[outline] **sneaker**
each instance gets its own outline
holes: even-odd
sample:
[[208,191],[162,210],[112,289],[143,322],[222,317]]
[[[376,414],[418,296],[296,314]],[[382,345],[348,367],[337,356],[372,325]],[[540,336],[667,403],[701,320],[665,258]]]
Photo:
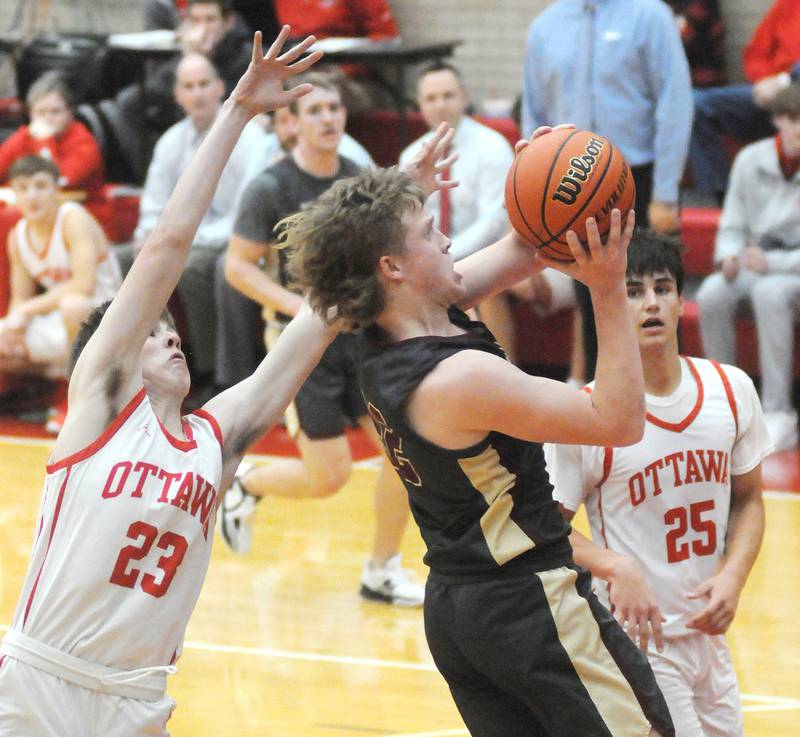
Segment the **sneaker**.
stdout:
[[243,461],[239,466],[231,486],[225,494],[218,510],[217,524],[223,539],[230,549],[236,553],[245,554],[249,552],[252,546],[252,525],[256,505],[260,498],[249,493],[242,484],[242,479],[254,467],[250,464]]
[[382,568],[376,569],[372,567],[370,561],[365,562],[362,574],[360,594],[366,599],[384,602],[400,606],[416,607],[422,605],[424,601],[424,587],[413,580],[413,573],[408,569],[402,569],[400,555],[396,554],[389,559]]
[[798,418],[796,412],[771,412],[765,414],[765,418],[768,434],[774,448],[773,453],[798,447]]

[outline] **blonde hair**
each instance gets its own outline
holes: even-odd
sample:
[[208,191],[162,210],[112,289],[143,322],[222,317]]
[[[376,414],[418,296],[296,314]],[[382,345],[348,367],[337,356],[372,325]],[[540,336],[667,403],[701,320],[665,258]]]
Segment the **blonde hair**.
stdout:
[[405,213],[421,206],[425,198],[423,191],[404,173],[394,167],[381,170],[364,170],[355,177],[340,180],[315,201],[299,212],[284,219],[276,227],[279,246],[289,249],[289,271],[295,283],[303,289],[313,309],[327,320],[333,312],[348,330],[365,327],[374,324],[384,307],[384,292],[378,273],[378,263],[384,254],[403,252],[405,239],[402,217]]

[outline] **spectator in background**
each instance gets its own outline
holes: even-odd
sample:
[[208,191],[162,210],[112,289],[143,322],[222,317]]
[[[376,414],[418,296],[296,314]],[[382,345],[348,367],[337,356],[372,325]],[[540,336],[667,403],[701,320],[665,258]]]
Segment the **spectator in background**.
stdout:
[[[215,302],[217,310],[215,380],[217,390],[221,391],[239,382],[251,374],[263,356],[263,341],[253,341],[253,336],[263,334],[263,322],[260,305],[229,285],[225,276],[225,256],[218,260],[214,282],[215,286]],[[264,166],[271,166],[289,154],[297,143],[298,116],[288,108],[278,108],[269,115],[269,131],[265,138]],[[338,148],[339,155],[362,167],[375,168],[375,163],[365,148],[345,132]],[[333,78],[315,70],[315,76],[319,75],[333,84]]]
[[395,39],[399,34],[397,25],[388,0],[274,0],[275,11],[279,24],[290,24],[294,36],[314,35],[318,38],[337,37],[363,37],[375,40]]
[[[113,103],[103,109],[115,136],[123,149],[120,153],[129,171],[128,178],[137,183],[143,183],[155,144],[161,134],[182,117],[180,107],[176,105],[173,93],[175,80],[176,60],[170,60],[149,66],[144,82],[130,85],[118,93]],[[231,0],[186,0],[185,16],[180,26],[178,34],[184,54],[199,53],[211,60],[224,84],[228,96],[250,62],[251,32],[233,11]]]
[[83,190],[88,201],[97,197],[103,184],[103,162],[98,144],[88,129],[81,123],[75,120],[71,93],[63,79],[55,70],[42,75],[29,89],[26,101],[31,123],[21,127],[0,145],[0,181],[6,181],[13,162],[24,156],[37,155],[52,161],[60,172],[59,186],[68,190]]
[[[690,72],[672,12],[659,0],[559,0],[548,7],[533,21],[527,39],[524,63],[522,111],[522,134],[528,136],[538,126],[569,122],[607,137],[617,145],[631,166],[637,190],[635,207],[638,225],[648,225],[658,233],[670,233],[679,229],[678,194],[690,138],[693,105]],[[575,381],[593,379],[597,350],[589,292],[576,284],[585,357],[584,376],[571,372]],[[581,363],[573,356],[573,367]]]
[[[438,229],[451,238],[450,252],[457,261],[498,240],[509,227],[504,205],[504,184],[506,175],[513,161],[513,150],[504,136],[466,115],[469,98],[459,71],[450,64],[439,62],[421,72],[417,82],[417,104],[429,129],[427,133],[412,143],[400,154],[400,166],[405,165],[415,157],[441,123],[446,122],[456,130],[451,149],[458,157],[451,167],[451,177],[460,183],[456,189],[433,192],[425,205],[433,213]],[[510,356],[514,347],[513,323],[506,294],[495,296],[481,308],[481,317]]]
[[[186,267],[179,282],[177,290],[187,321],[193,384],[198,383],[200,393],[211,390],[214,384],[216,315],[214,280],[216,262],[224,252],[231,234],[238,203],[245,186],[265,165],[266,135],[259,125],[253,121],[243,132],[227,163],[211,204],[197,231]],[[186,117],[166,131],[156,145],[141,197],[139,222],[134,237],[136,251],[142,245],[159,218],[175,185],[216,118],[225,95],[225,85],[210,60],[201,54],[191,54],[184,57],[177,66],[174,92],[176,103],[185,111]]]
[[[274,163],[293,149],[297,141],[298,117],[286,106],[276,110],[269,116],[271,124],[269,147],[269,164]],[[338,149],[339,155],[352,161],[360,167],[376,168],[376,164],[367,150],[356,140],[356,139],[344,132]],[[333,76],[328,75],[332,83],[337,83]],[[326,74],[323,72],[315,72],[319,74]]]
[[741,150],[734,161],[716,240],[715,257],[719,270],[705,279],[697,295],[703,348],[706,356],[725,363],[735,363],[735,317],[742,303],[749,302],[754,314],[758,337],[762,399],[769,435],[776,451],[796,447],[798,443],[797,413],[792,403],[794,324],[800,315],[800,83],[793,83],[775,96],[766,106],[778,131],[777,136],[751,144]]
[[[312,34],[321,39],[332,37],[367,38],[377,42],[399,38],[399,31],[388,0],[274,0],[276,18],[280,24],[290,24],[296,37]],[[372,82],[364,65],[349,65],[328,67],[329,72],[335,75],[345,106],[350,113],[360,113],[374,107],[392,107],[393,103],[386,91],[385,87]]]
[[666,0],[667,4],[672,8],[686,53],[691,73],[692,83],[695,88],[715,86],[724,84],[727,78],[725,65],[724,30],[718,0]]
[[12,373],[42,373],[54,378],[63,377],[71,342],[81,323],[98,304],[113,297],[121,282],[119,267],[99,224],[80,204],[61,201],[59,195],[60,172],[52,161],[38,156],[27,156],[14,162],[8,174],[22,218],[8,236],[8,249],[10,268],[10,303],[8,315],[0,321],[0,371]]
[[[302,296],[291,288],[285,251],[271,248],[276,239],[275,226],[329,189],[334,182],[358,174],[358,166],[338,153],[347,115],[338,87],[329,76],[311,72],[300,81],[313,83],[314,89],[289,107],[297,119],[297,142],[290,152],[248,184],[241,203],[227,255],[226,275],[231,285],[263,307],[267,350],[271,350],[283,329],[302,304]],[[224,540],[235,552],[248,553],[252,542],[252,525],[257,501],[263,497],[322,498],[337,493],[348,480],[353,463],[345,429],[356,423],[364,428],[377,450],[381,446],[356,383],[356,363],[354,335],[338,335],[299,392],[291,409],[287,411],[287,427],[299,446],[301,458],[280,458],[266,466],[253,467],[243,463],[220,509],[219,529]],[[371,555],[363,566],[361,595],[403,606],[420,606],[425,592],[400,565],[399,548],[409,513],[407,496],[397,475],[385,458],[376,484],[375,503],[376,523]]]
[[744,73],[750,83],[696,90],[694,94],[695,114],[689,157],[695,189],[713,195],[720,203],[727,187],[729,166],[721,135],[726,134],[744,141],[752,141],[773,134],[768,106],[779,91],[800,78],[800,4],[795,0],[776,0],[759,25],[744,52]]

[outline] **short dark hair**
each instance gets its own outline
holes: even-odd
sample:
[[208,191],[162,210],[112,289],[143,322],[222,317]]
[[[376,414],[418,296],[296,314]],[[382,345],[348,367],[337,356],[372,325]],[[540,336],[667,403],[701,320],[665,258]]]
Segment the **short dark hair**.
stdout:
[[53,93],[57,93],[63,99],[70,110],[74,110],[74,98],[71,90],[62,73],[56,70],[51,70],[44,73],[33,82],[27,92],[26,97],[26,105],[29,111],[37,100],[44,96]]
[[188,0],[188,5],[201,4],[214,4],[218,6],[223,17],[230,15],[234,11],[233,0]]
[[405,229],[401,221],[404,214],[422,206],[425,196],[420,187],[396,167],[378,170],[364,169],[357,176],[337,181],[315,201],[299,212],[281,221],[277,227],[279,243],[290,249],[290,271],[297,284],[304,290],[313,309],[326,320],[332,308],[337,308],[338,314],[347,329],[372,326],[384,308],[386,294],[377,268],[381,257],[387,254],[402,253],[405,247]]
[[58,166],[51,160],[37,155],[28,155],[15,160],[8,172],[8,180],[10,181],[17,177],[24,176],[31,176],[43,172],[51,175],[57,184],[61,175]]
[[[70,377],[84,348],[96,331],[108,309],[111,304],[111,299],[96,307],[82,323],[76,336],[72,344],[67,369],[67,376]],[[176,328],[175,321],[168,309],[164,309],[159,319],[159,322],[166,322],[174,331]]]
[[456,67],[448,62],[441,60],[433,62],[422,69],[417,78],[417,84],[424,77],[432,73],[444,71],[449,71],[455,76],[462,87],[464,86],[462,74]]
[[637,228],[629,245],[627,259],[627,276],[634,276],[643,277],[661,271],[665,271],[671,274],[675,279],[678,293],[683,293],[685,274],[682,259],[683,245],[676,238],[662,235],[645,228]]
[[766,110],[773,116],[779,116],[783,115],[792,116],[800,115],[800,82],[796,81],[784,88],[771,100],[765,104]]

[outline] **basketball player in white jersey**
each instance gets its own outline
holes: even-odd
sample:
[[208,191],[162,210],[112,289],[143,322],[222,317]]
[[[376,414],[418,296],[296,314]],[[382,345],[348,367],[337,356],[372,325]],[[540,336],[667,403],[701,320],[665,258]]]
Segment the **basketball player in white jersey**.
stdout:
[[596,578],[594,589],[647,654],[672,716],[678,737],[740,737],[744,732],[738,685],[724,636],[734,617],[741,592],[758,553],[765,525],[760,462],[771,450],[761,407],[751,379],[739,368],[679,355],[677,329],[682,307],[683,270],[679,245],[644,231],[635,235],[629,247],[627,273],[628,311],[637,333],[645,380],[647,420],[643,439],[635,445],[619,448],[553,444],[545,447],[554,495],[568,520],[584,503],[591,527],[592,541],[573,531],[571,538],[576,562],[590,569]]
[[113,297],[121,283],[121,274],[114,254],[99,224],[82,206],[74,202],[61,202],[59,195],[59,170],[51,160],[37,156],[26,156],[16,161],[9,170],[9,179],[23,217],[9,234],[8,248],[11,276],[10,312],[0,323],[0,371],[14,373],[39,368],[63,375],[70,345],[81,323],[96,306]]
[[189,375],[179,339],[163,312],[187,258],[194,234],[210,202],[222,170],[244,126],[257,114],[283,106],[311,90],[308,84],[284,91],[285,80],[311,66],[321,56],[317,52],[297,61],[314,40],[312,36],[278,57],[291,29],[285,26],[265,57],[256,33],[252,61],[178,184],[163,213],[112,303],[94,311],[76,338],[67,418],[50,457],[31,561],[12,624],[0,651],[0,736],[33,737],[164,735],[174,702],[165,695],[165,681],[181,651],[185,627],[196,602],[209,562],[218,492],[228,486],[248,444],[278,418],[334,335],[309,310],[301,311],[254,374],[185,418],[179,412],[189,387]]

